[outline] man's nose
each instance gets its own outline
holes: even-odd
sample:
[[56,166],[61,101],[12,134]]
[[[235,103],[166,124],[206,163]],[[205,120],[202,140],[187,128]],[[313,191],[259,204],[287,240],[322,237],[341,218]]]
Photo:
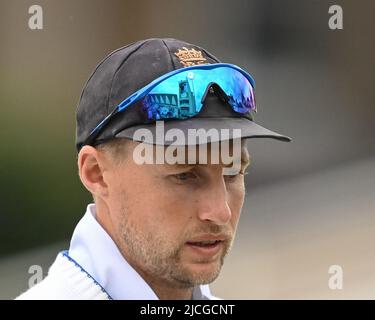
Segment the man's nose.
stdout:
[[205,221],[209,221],[219,225],[225,225],[230,221],[232,213],[228,204],[228,194],[223,176],[222,179],[218,180],[213,183],[203,192],[201,194],[199,201],[198,215],[200,220]]

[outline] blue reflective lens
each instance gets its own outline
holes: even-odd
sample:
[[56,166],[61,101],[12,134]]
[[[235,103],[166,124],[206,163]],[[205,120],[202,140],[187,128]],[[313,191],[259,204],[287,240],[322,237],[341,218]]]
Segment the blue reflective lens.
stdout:
[[195,116],[201,110],[207,90],[211,85],[216,84],[219,86],[225,95],[227,102],[232,106],[233,110],[239,113],[246,113],[250,111],[256,111],[255,101],[253,88],[249,80],[239,71],[231,67],[226,66],[222,66],[207,70],[203,69],[192,69],[179,72],[165,79],[149,91],[142,101],[143,110],[148,120],[175,119],[184,119]]

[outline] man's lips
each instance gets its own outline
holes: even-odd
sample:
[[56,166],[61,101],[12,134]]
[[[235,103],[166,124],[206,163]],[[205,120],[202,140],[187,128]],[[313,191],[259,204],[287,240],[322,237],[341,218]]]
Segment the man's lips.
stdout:
[[186,242],[186,245],[191,249],[197,254],[207,256],[212,256],[219,252],[223,245],[223,242],[227,240],[228,238],[222,235],[218,236],[209,235],[205,235],[205,236],[196,237]]
[[208,234],[206,235],[198,236],[188,240],[187,243],[194,243],[207,242],[224,241],[228,239],[228,237],[224,235],[208,235]]
[[211,241],[191,241],[187,242],[188,245],[192,245],[205,247],[212,246],[214,245],[222,242],[222,240],[211,240],[213,241],[209,240]]

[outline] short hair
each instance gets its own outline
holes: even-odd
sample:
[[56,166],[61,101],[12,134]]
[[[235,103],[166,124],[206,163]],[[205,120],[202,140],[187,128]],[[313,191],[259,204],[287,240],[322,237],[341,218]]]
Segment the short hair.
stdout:
[[96,145],[95,147],[98,151],[103,152],[107,154],[114,160],[116,164],[120,164],[126,158],[129,153],[130,145],[130,140],[126,138],[116,138]]
[[[129,153],[130,145],[130,140],[126,138],[116,138],[104,142],[97,145],[94,147],[100,152],[101,152],[105,153],[110,156],[110,157],[115,164],[118,165],[122,163]],[[94,194],[91,194],[93,199],[94,203],[96,203],[96,199]]]

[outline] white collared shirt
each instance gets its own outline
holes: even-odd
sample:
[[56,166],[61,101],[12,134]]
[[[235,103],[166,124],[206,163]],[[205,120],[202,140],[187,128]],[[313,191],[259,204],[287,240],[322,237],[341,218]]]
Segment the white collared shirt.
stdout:
[[[152,289],[136,271],[129,264],[122,255],[113,240],[96,220],[96,208],[94,203],[87,205],[86,213],[77,225],[75,229],[70,243],[69,256],[73,259],[104,288],[107,293],[115,300],[155,300],[159,299]],[[208,285],[200,285],[193,288],[193,300],[210,299],[219,299],[211,295],[210,290]]]

